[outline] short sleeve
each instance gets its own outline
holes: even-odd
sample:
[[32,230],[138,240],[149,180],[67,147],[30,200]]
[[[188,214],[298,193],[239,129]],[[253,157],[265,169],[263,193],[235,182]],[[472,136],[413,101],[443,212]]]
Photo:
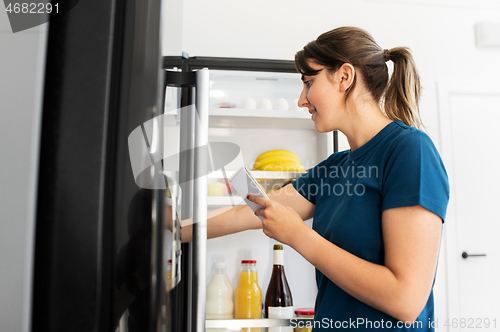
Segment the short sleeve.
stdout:
[[439,216],[444,221],[449,198],[449,190],[448,177],[443,163],[436,148],[430,138],[424,132],[417,130],[412,130],[409,134],[404,136],[398,142],[387,162],[384,172],[384,180],[382,188],[382,210],[399,207],[419,205]]
[[333,154],[328,158],[324,160],[311,169],[300,177],[295,180],[292,184],[297,191],[305,198],[312,203],[316,205],[316,198],[320,191],[319,189],[319,185],[326,175],[329,169],[328,165],[332,164],[337,157],[344,152],[338,152]]

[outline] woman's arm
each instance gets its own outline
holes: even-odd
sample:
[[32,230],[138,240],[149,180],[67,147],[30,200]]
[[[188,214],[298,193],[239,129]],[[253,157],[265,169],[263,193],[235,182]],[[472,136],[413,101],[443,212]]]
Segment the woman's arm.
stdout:
[[261,205],[267,205],[266,209],[258,210],[257,214],[264,216],[263,225],[264,232],[269,236],[292,247],[337,285],[355,298],[402,321],[414,321],[425,306],[430,293],[437,264],[441,233],[441,218],[420,206],[395,208],[384,211],[382,215],[383,236],[385,251],[385,265],[378,265],[364,260],[338,247],[322,237],[306,225],[292,211],[273,202],[266,202],[252,195],[250,199]]
[[[233,207],[226,207],[208,212],[207,229],[207,238],[213,238],[235,233],[246,230],[253,229],[258,229],[262,228],[262,222],[254,213],[247,204]],[[303,221],[312,218],[314,211],[315,205],[311,203],[298,193],[293,186],[290,184],[280,189],[268,194],[269,199],[279,203],[283,206],[293,207]],[[181,222],[181,234],[182,242],[188,242],[192,241],[192,219],[186,219]]]

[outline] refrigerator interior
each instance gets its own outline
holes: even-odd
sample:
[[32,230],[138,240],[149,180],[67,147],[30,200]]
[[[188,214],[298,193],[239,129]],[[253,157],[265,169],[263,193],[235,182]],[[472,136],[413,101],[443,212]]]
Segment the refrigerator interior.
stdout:
[[[257,156],[266,151],[276,149],[285,149],[293,152],[299,156],[303,166],[307,169],[327,158],[333,151],[333,133],[317,134],[307,109],[300,109],[296,104],[303,86],[298,73],[277,73],[263,72],[210,70],[210,115],[209,142],[233,142],[241,148],[241,156],[225,167],[227,177],[244,164],[250,171]],[[211,280],[214,262],[226,262],[228,278],[234,291],[238,285],[240,263],[242,259],[257,259],[258,280],[264,298],[272,272],[273,258],[273,244],[279,243],[269,238],[260,230],[251,230],[214,239],[209,239],[207,246],[207,283]],[[317,291],[315,283],[314,267],[290,247],[284,245],[285,255],[285,270],[293,298],[294,308],[313,307]],[[239,196],[224,197],[210,196],[208,202],[210,211],[226,206],[244,204]],[[269,180],[264,183],[266,191],[280,187],[287,180]],[[209,175],[208,183],[219,181],[224,175],[220,172],[215,172]],[[258,109],[265,107],[264,99],[268,99],[267,106],[272,105],[270,109]],[[312,226],[312,219],[305,222]],[[300,173],[294,172],[294,177],[298,177]],[[283,101],[289,104],[284,108]],[[255,105],[255,109],[248,108]]]

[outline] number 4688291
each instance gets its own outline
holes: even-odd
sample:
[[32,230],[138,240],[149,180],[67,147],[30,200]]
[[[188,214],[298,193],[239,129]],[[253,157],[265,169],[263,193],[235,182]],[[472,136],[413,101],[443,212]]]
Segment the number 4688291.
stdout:
[[50,3],[9,3],[6,8],[6,12],[10,14],[11,13],[20,14],[18,13],[29,14],[39,14],[50,13],[53,11],[58,14],[58,3],[54,5]]

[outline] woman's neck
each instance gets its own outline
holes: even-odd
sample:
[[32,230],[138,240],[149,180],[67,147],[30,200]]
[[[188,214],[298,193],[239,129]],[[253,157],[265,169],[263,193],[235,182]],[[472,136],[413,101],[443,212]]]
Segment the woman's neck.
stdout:
[[342,131],[347,137],[351,150],[355,150],[365,144],[376,135],[392,121],[383,114],[378,105],[371,103],[366,103],[362,104],[358,104],[354,111],[349,112],[350,116],[347,126]]

